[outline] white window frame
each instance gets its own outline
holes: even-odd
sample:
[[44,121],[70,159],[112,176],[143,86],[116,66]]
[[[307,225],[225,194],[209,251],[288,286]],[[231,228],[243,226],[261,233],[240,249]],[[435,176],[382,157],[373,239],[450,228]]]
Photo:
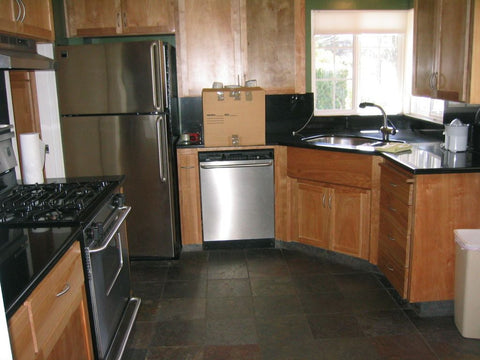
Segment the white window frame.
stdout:
[[[316,93],[316,76],[314,56],[315,43],[314,41],[315,35],[324,34],[346,33],[357,35],[364,33],[404,34],[404,45],[401,50],[399,66],[403,68],[402,74],[403,78],[402,85],[403,102],[402,111],[403,113],[431,121],[442,123],[443,119],[443,114],[429,112],[428,114],[422,113],[423,114],[414,113],[412,104],[415,100],[411,93],[412,86],[411,77],[407,74],[412,74],[413,52],[413,10],[356,10],[352,11],[346,10],[312,10],[311,15],[311,85],[314,96],[314,107],[316,116],[340,115],[351,115],[366,114],[369,110],[361,110],[355,105],[359,103],[358,85],[359,77],[357,69],[359,65],[358,52],[358,39],[354,36],[353,61],[353,75],[352,79],[353,85],[352,101],[353,109],[349,110],[316,110],[315,107],[317,94]],[[316,26],[314,18],[318,13],[322,13],[321,22],[324,26],[325,30],[319,32]],[[394,13],[402,14],[404,18],[402,21],[395,22]],[[355,16],[360,14],[360,18],[354,21],[345,20],[350,16]],[[355,24],[359,24],[366,27],[361,30],[355,30]],[[430,109],[433,109],[433,101],[440,101],[431,99]]]

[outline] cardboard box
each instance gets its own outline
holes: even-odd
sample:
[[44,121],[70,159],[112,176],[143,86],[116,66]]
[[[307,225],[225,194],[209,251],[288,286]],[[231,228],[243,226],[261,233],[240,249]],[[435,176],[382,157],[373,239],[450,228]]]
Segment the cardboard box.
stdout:
[[203,134],[205,146],[234,146],[257,145],[265,145],[265,91],[258,87],[240,87],[233,89],[224,88],[218,89],[203,89],[202,93],[203,107]]

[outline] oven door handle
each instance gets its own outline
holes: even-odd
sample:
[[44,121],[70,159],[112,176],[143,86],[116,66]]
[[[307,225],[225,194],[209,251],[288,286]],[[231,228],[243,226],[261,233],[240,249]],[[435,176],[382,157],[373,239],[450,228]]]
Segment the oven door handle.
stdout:
[[115,222],[112,228],[109,232],[106,237],[106,239],[102,244],[97,247],[92,249],[88,248],[88,253],[95,253],[100,252],[106,249],[114,237],[114,236],[128,215],[131,210],[131,209],[130,205],[126,207],[120,207],[121,213]]

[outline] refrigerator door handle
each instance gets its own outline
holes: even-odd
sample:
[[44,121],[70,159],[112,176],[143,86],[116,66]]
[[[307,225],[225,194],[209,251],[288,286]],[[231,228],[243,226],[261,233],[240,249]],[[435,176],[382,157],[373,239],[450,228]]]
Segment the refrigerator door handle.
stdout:
[[167,166],[167,161],[166,130],[167,132],[165,117],[159,116],[156,120],[157,149],[158,149],[159,172],[160,180],[164,184],[167,180],[166,175],[167,171],[165,167]]
[[160,46],[158,42],[152,42],[150,46],[151,68],[152,93],[153,101],[153,106],[154,110],[159,111],[163,111],[162,87],[160,73],[159,73],[162,66],[162,59],[159,52]]

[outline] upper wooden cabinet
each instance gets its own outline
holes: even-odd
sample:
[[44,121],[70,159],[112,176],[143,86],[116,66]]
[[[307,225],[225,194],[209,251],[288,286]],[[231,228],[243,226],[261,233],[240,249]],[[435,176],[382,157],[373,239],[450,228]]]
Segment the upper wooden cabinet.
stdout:
[[480,71],[480,8],[480,3],[472,0],[415,0],[414,59],[413,95],[415,95],[447,100],[475,103],[480,102],[480,85],[475,81]]
[[0,30],[1,32],[33,38],[38,40],[53,41],[54,39],[53,13],[51,0],[3,0],[0,5]]
[[178,0],[179,24],[177,42],[177,49],[179,73],[179,96],[200,96],[203,88],[211,87],[214,81],[221,81],[224,85],[237,84],[244,84],[245,80],[256,79],[258,85],[266,90],[267,94],[284,93],[305,93],[305,0],[205,0],[200,2],[195,0]]
[[67,37],[105,36],[126,35],[155,34],[170,34],[175,32],[175,4],[173,0],[70,0],[64,0],[64,4],[67,30]]

